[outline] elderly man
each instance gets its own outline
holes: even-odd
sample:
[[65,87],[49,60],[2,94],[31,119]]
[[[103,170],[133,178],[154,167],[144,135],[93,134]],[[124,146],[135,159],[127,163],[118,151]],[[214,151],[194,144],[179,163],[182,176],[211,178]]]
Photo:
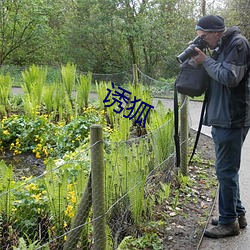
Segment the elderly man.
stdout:
[[237,27],[232,27],[227,30],[225,29],[224,20],[221,16],[209,15],[201,18],[198,22],[195,28],[197,35],[204,39],[208,46],[213,52],[211,57],[207,56],[201,50],[195,48],[199,55],[193,57],[196,63],[203,65],[211,79],[208,89],[208,99],[204,121],[204,125],[212,126],[212,135],[215,146],[216,158],[216,172],[219,183],[219,218],[212,220],[213,227],[204,231],[207,237],[217,238],[238,235],[240,231],[239,229],[247,226],[245,215],[246,212],[240,199],[239,182],[239,174],[242,146],[249,129],[250,123],[250,81],[249,76],[250,66],[250,48],[249,43]]

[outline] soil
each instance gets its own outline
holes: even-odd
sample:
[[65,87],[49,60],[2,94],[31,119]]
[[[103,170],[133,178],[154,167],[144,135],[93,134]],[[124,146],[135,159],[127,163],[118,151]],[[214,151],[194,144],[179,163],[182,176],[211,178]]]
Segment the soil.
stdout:
[[12,152],[8,152],[0,156],[0,160],[4,160],[4,161],[6,165],[10,165],[13,167],[14,177],[16,181],[20,179],[20,177],[24,177],[22,176],[28,177],[32,175],[33,176],[38,176],[44,173],[45,169],[45,166],[43,162],[43,159],[40,159],[36,158],[34,154],[30,153],[24,153],[17,155],[14,156]]
[[[180,187],[180,185],[176,183],[176,190],[179,190],[179,198],[177,207],[173,210],[173,202],[168,202],[157,209],[166,215],[167,227],[160,229],[159,233],[162,237],[164,244],[164,250],[193,250],[198,249],[202,241],[204,231],[214,206],[217,192],[217,185],[218,185],[215,173],[214,162],[215,162],[214,145],[212,139],[205,135],[201,134],[197,148],[196,155],[193,163],[189,166],[188,175],[191,180],[190,184],[188,183],[185,188]],[[195,132],[191,130],[191,139],[195,137]],[[174,200],[176,196],[175,192],[169,200]],[[190,145],[192,149],[193,146],[193,139],[192,139]]]

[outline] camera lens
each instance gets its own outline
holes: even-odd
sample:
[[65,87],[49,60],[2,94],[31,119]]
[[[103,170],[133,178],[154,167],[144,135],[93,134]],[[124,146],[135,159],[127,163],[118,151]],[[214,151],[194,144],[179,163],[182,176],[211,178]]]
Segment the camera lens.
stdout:
[[183,63],[185,61],[189,58],[194,56],[198,54],[195,50],[194,48],[197,46],[193,44],[192,43],[189,47],[184,50],[181,54],[177,56],[177,60],[179,63]]
[[181,63],[182,63],[187,60],[187,59],[196,55],[198,55],[199,54],[195,51],[195,47],[197,47],[201,50],[205,49],[207,47],[207,43],[200,37],[198,35],[192,42],[189,47],[186,48],[181,54],[176,57],[178,62]]

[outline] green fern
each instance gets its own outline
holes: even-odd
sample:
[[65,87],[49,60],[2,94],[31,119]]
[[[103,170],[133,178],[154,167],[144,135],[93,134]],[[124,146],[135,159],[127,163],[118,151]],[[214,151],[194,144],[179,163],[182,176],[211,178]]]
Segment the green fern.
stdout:
[[49,115],[53,110],[54,94],[56,85],[54,84],[50,86],[46,86],[45,90],[44,88],[44,94],[43,99],[46,109],[46,111]]
[[12,84],[12,80],[10,75],[9,73],[5,75],[0,75],[0,108],[1,106],[0,114],[7,115],[8,105],[9,100],[8,99],[10,95],[11,91]]
[[[112,87],[111,82],[103,82],[97,83],[96,81],[96,87],[98,96],[99,104],[101,110],[105,110],[107,114],[108,119],[108,123],[112,126],[110,127],[114,127],[115,122],[115,118],[116,114],[113,110],[114,108],[113,106],[107,107],[106,108],[103,102],[106,97],[108,94],[108,89],[112,90]],[[110,98],[112,99],[111,95]]]
[[159,101],[156,107],[151,113],[150,119],[150,123],[146,123],[146,128],[148,132],[151,132],[151,135],[152,143],[155,155],[155,158],[159,163],[167,159],[167,158],[171,153],[173,150],[174,144],[172,136],[174,127],[173,116],[173,112],[169,110],[170,111],[167,111],[161,101]]
[[24,104],[24,108],[26,115],[33,117],[36,116],[36,113],[40,108],[43,96],[43,92],[46,80],[47,72],[47,68],[41,69],[43,68],[37,67],[39,66],[32,65],[29,69],[22,72],[24,82],[20,84],[24,92],[24,96],[23,98]]
[[57,170],[56,171],[56,166],[53,160],[49,159],[46,165],[46,171],[47,173],[44,179],[44,181],[48,195],[50,209],[54,219],[55,219],[58,226],[62,228],[64,213],[65,209],[66,211],[67,200],[67,196],[68,178],[66,174],[66,172],[61,172]]
[[0,212],[6,216],[7,221],[9,221],[11,214],[13,203],[14,196],[13,195],[11,191],[11,190],[14,186],[14,182],[13,171],[12,166],[10,165],[7,167],[3,160],[1,161],[0,162]]
[[68,63],[67,62],[66,66],[61,66],[61,72],[62,84],[70,100],[72,100],[72,93],[75,85],[76,77],[76,66],[74,64]]
[[78,78],[79,84],[77,90],[77,98],[76,98],[78,109],[80,110],[83,108],[88,106],[89,96],[91,88],[92,76],[92,75],[89,71],[87,75],[80,75],[79,80]]

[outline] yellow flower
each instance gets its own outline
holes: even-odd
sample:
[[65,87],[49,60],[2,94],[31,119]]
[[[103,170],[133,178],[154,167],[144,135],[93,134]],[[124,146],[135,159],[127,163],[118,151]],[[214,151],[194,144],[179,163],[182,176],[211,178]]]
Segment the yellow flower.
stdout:
[[9,135],[10,134],[8,130],[4,130],[3,133],[5,135]]
[[70,216],[68,217],[72,218],[74,217],[73,206],[72,205],[68,205],[66,209],[66,211],[64,211],[65,215]]
[[17,211],[17,208],[13,207],[12,209],[12,213],[13,212]]
[[74,195],[72,195],[71,199],[72,203],[76,203],[76,196]]
[[46,147],[43,147],[43,150],[42,150],[46,157],[48,157],[49,154]]
[[21,176],[23,177],[19,177],[23,180],[28,181],[32,179],[34,177],[30,176],[28,177],[24,176]]
[[36,152],[36,158],[40,159],[41,157],[40,153],[38,152]]
[[41,199],[41,193],[37,194],[35,196],[35,194],[31,196],[37,201],[40,201]]
[[16,149],[16,151],[15,149],[13,154],[16,155],[21,154],[23,152],[21,151],[20,151]]
[[30,183],[30,184],[26,186],[26,189],[29,191],[33,191],[37,190],[37,185],[33,183]]

